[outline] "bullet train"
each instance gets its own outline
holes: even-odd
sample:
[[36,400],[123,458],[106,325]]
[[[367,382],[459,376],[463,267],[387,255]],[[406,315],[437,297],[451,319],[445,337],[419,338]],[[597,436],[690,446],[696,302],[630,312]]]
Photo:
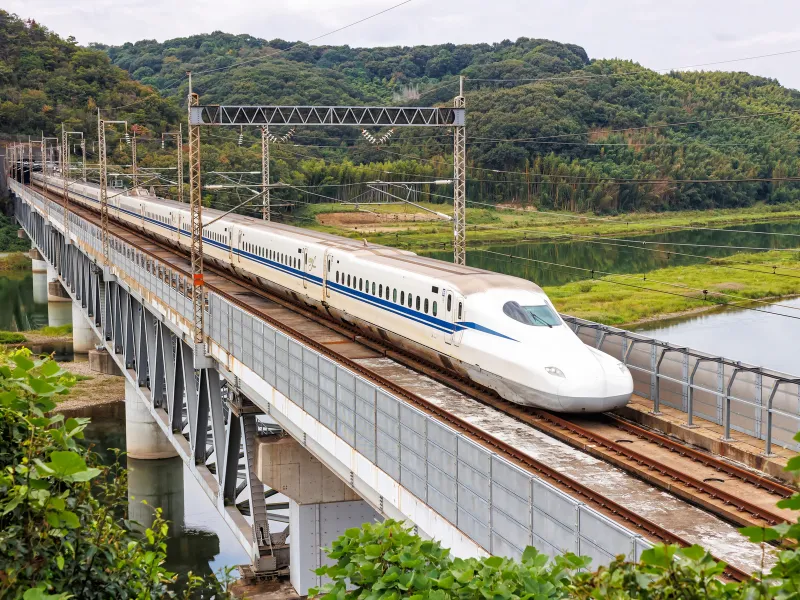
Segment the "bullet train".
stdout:
[[[608,355],[584,344],[562,320],[542,289],[527,280],[423,257],[406,251],[230,213],[203,228],[204,260],[250,280],[272,292],[312,307],[338,322],[349,324],[496,391],[500,396],[515,403],[570,413],[606,411],[627,405],[633,390],[632,376],[624,364]],[[139,188],[119,195],[109,192],[109,217],[188,250],[190,242],[190,206],[150,195]],[[69,188],[71,200],[95,209],[99,208],[99,189],[96,185],[72,181]],[[204,208],[204,224],[217,219],[223,212]],[[33,173],[34,182],[42,183],[42,174]]]

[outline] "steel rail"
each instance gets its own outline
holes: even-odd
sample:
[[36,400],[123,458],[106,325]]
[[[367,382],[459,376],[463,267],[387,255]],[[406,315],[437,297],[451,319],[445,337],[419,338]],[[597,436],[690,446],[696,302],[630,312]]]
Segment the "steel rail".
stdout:
[[[553,482],[560,488],[580,497],[589,505],[618,522],[622,522],[649,536],[650,540],[687,547],[691,542],[538,460],[521,452],[506,442],[480,429],[463,419],[393,382],[266,313],[253,308],[244,301],[209,280],[205,284],[206,289],[215,293],[325,356],[430,414],[462,431],[466,436],[494,449],[516,464]],[[155,246],[184,260],[188,260],[188,253],[183,248],[171,246],[148,237],[143,245],[134,241],[143,233],[115,220],[108,228],[127,234],[120,237],[139,251],[162,263],[165,258],[146,246]],[[468,384],[438,368],[430,367],[420,362],[416,369],[462,392],[466,386],[469,396],[481,401],[476,395],[490,396],[472,381]],[[263,289],[225,271],[224,278],[264,298],[309,317],[309,312],[288,301],[280,299]],[[345,329],[346,336],[404,364],[413,361],[397,350]],[[750,578],[750,574],[726,562],[725,575],[733,580],[742,581]],[[69,209],[97,225],[96,210],[72,204]],[[169,268],[191,281],[191,271],[167,262]],[[333,324],[328,320],[318,316],[314,320],[328,327]],[[63,206],[61,201],[48,192],[49,199]],[[494,396],[498,402],[520,407]],[[333,327],[338,332],[345,328]]]

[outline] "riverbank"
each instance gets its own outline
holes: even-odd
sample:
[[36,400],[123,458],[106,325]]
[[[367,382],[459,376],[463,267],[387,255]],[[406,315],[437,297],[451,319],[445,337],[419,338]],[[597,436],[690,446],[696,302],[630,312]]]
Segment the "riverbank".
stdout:
[[27,270],[31,268],[31,260],[27,253],[19,251],[14,252],[0,252],[0,272],[17,271]]
[[74,358],[67,361],[59,361],[59,366],[76,376],[77,381],[66,396],[58,398],[58,411],[66,416],[87,416],[91,414],[106,414],[105,412],[97,413],[97,409],[104,410],[110,414],[116,414],[115,404],[124,402],[124,377],[107,375],[90,370],[87,356],[73,355],[71,350],[72,338],[72,324],[68,324],[56,327],[44,327],[38,330],[19,332],[0,331],[0,344],[8,348],[28,347],[35,354],[49,354],[55,351],[62,350],[68,345],[70,349],[68,354]]
[[560,312],[610,325],[628,327],[645,322],[673,318],[715,309],[725,306],[759,307],[763,304],[800,295],[800,260],[795,252],[768,252],[759,254],[740,254],[711,261],[705,264],[658,269],[639,275],[614,275],[574,282],[563,285],[544,287],[545,291]]
[[[725,227],[782,221],[800,218],[800,206],[793,204],[779,205],[758,205],[746,208],[666,213],[633,213],[610,217],[599,217],[593,214],[557,213],[518,208],[468,208],[466,212],[468,246],[472,247],[494,243],[551,240],[566,236],[582,235],[599,236],[642,235],[666,232],[695,227]],[[370,205],[359,208],[336,204],[305,205],[297,215],[304,227],[333,234],[416,251],[426,249],[452,247],[452,222],[408,204]],[[453,207],[445,204],[420,203],[425,209],[451,215]]]

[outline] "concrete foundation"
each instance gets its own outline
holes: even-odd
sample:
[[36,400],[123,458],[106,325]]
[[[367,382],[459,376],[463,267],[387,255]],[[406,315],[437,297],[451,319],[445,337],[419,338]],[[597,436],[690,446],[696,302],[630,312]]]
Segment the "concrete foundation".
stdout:
[[179,536],[184,523],[184,490],[183,461],[177,457],[158,460],[147,460],[137,459],[127,456],[129,517],[145,528],[152,525],[155,508],[162,508],[162,517],[170,522],[170,536],[175,537]]
[[17,232],[17,235],[19,239],[28,239],[28,235],[24,229],[20,228]]
[[255,470],[262,483],[290,498],[289,509],[289,523],[290,581],[299,595],[304,596],[308,594],[308,589],[324,583],[312,570],[330,562],[322,550],[351,527],[359,527],[364,523],[383,519],[376,511],[299,443],[289,436],[272,435],[259,438],[256,453]]
[[110,355],[104,350],[98,350],[94,349],[88,351],[88,360],[90,370],[107,375],[115,375],[122,376],[122,374]]
[[[56,301],[51,300],[48,293],[48,326],[55,327],[66,325],[72,323],[72,313],[71,302],[69,303],[65,302],[60,299]],[[62,284],[54,282],[59,286]]]
[[125,387],[126,419],[126,440],[128,457],[147,460],[170,458],[178,456],[177,451],[166,437],[140,398],[138,392],[130,382],[126,380]]
[[302,504],[349,501],[361,499],[358,495],[294,439],[289,436],[272,435],[259,438],[257,448],[255,470],[260,480],[271,488]]
[[57,271],[47,263],[47,288],[48,302],[66,302],[71,301],[70,296],[59,281]]
[[82,307],[74,302],[71,304],[72,320],[73,342],[73,352],[82,354],[87,353],[96,348],[100,341],[84,315]]
[[349,528],[360,527],[363,523],[381,520],[380,515],[363,500],[344,502],[305,504],[299,504],[292,500],[290,504],[290,582],[299,595],[307,596],[309,588],[325,584],[328,579],[317,575],[313,571],[321,566],[335,563],[327,557],[322,549],[329,546]]
[[48,300],[48,285],[46,273],[45,263],[41,260],[43,266],[37,271],[36,261],[34,259],[33,264],[33,272],[32,276],[33,284],[33,300],[35,304],[46,304]]

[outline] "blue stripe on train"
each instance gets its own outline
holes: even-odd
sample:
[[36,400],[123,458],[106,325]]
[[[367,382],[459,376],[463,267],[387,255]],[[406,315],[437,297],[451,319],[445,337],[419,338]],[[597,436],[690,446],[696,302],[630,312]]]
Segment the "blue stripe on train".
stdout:
[[[419,323],[428,326],[445,333],[455,333],[469,329],[514,341],[515,339],[476,323],[461,321],[453,323],[378,297],[354,289],[332,281],[328,279],[328,287],[340,293],[349,297]],[[321,286],[324,282],[321,278],[243,250],[232,248],[233,253],[252,261]],[[203,242],[228,252],[232,251],[231,246],[210,238],[203,236]],[[149,217],[143,217],[147,221],[158,226],[163,227],[172,232],[178,231],[178,228]],[[115,207],[120,211],[139,219],[142,215],[126,209]],[[96,203],[100,201],[77,192],[72,192]],[[187,237],[191,235],[189,231],[181,229],[180,234]]]

